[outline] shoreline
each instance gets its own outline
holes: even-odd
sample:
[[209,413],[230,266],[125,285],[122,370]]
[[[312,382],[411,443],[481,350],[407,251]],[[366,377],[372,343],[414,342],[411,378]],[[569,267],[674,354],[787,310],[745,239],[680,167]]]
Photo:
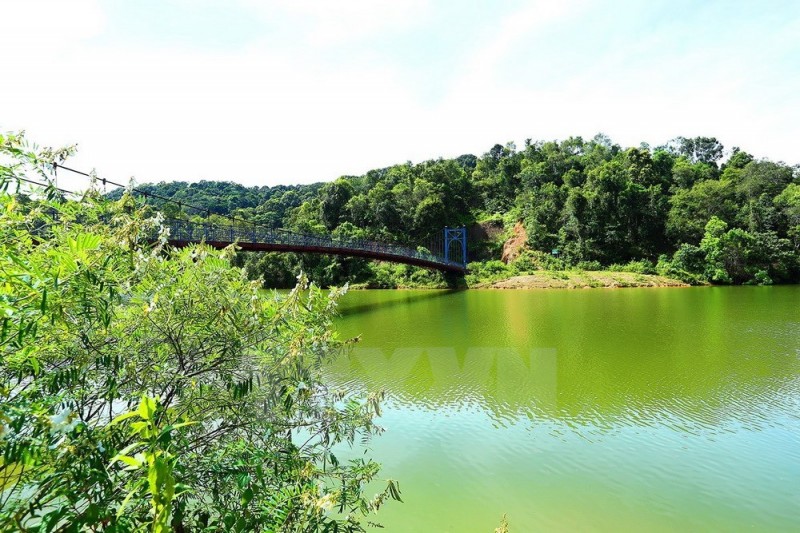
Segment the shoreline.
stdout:
[[691,284],[672,278],[658,275],[629,272],[601,271],[543,271],[491,281],[482,281],[468,286],[455,288],[424,286],[371,287],[367,284],[355,284],[350,286],[350,290],[507,290],[556,289],[579,289],[602,288],[608,289],[629,288],[691,287]]
[[515,276],[501,280],[490,282],[482,282],[470,287],[472,289],[494,289],[498,290],[521,289],[580,289],[603,288],[607,289],[624,288],[691,287],[691,285],[679,280],[658,275],[629,272],[597,271],[540,271],[533,274]]

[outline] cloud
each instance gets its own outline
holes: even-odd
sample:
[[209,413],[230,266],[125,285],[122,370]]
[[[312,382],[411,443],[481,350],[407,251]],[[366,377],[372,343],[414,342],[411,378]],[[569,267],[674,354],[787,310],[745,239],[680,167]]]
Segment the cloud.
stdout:
[[241,4],[269,21],[282,16],[288,17],[291,24],[296,25],[297,31],[302,32],[309,42],[317,46],[328,46],[357,41],[380,34],[400,32],[423,21],[430,14],[430,6],[428,0],[357,0],[341,1],[319,0],[274,0],[265,2],[258,0],[240,0]]
[[488,32],[492,38],[482,44],[470,61],[462,78],[457,81],[458,85],[466,87],[474,87],[494,82],[496,78],[496,69],[499,63],[505,60],[515,46],[520,46],[520,42],[530,38],[532,34],[547,28],[559,20],[580,9],[586,2],[567,0],[556,2],[545,0],[538,0],[529,3],[523,8],[510,13],[496,26],[492,25]]
[[98,34],[105,28],[106,20],[99,2],[95,0],[73,0],[66,2],[59,0],[27,0],[23,2],[7,2],[1,9],[2,19],[1,27],[5,46],[10,47],[17,59],[27,59],[31,56],[35,59],[45,55],[56,55],[62,46],[69,46]]
[[[48,34],[40,28],[29,40],[42,39],[37,52],[21,47],[8,67],[19,74],[19,83],[4,86],[0,109],[6,129],[27,129],[32,138],[50,145],[79,143],[76,167],[93,168],[119,181],[133,175],[140,181],[183,179],[230,179],[256,184],[322,180],[396,162],[399,147],[414,136],[424,118],[396,68],[378,63],[330,63],[307,51],[272,50],[267,44],[256,42],[243,49],[222,52],[113,43],[100,46],[91,38],[114,29],[102,26],[107,20],[94,2],[83,2],[76,11],[46,10],[39,19],[45,29],[71,27],[73,31]],[[391,23],[391,18],[425,7],[419,2],[408,2],[385,13],[369,7],[359,16],[363,1],[335,10],[338,15],[353,15],[344,26],[327,26],[333,8],[321,8],[303,28],[334,39],[336,28],[357,27],[362,37]],[[286,6],[286,10],[299,15],[310,5]],[[32,14],[22,10],[13,16],[27,18]],[[70,24],[85,19],[82,26]]]
[[391,68],[379,66],[342,69],[301,56],[287,57],[259,48],[233,53],[197,53],[179,50],[161,51],[121,47],[101,48],[80,45],[76,51],[26,69],[22,82],[3,88],[3,128],[27,128],[33,138],[48,144],[80,143],[76,164],[111,174],[118,180],[134,173],[140,181],[163,179],[234,179],[256,184],[330,179],[351,169],[395,160],[389,155],[393,140],[383,134],[389,129],[395,136],[407,126],[406,119],[416,114],[412,100]]

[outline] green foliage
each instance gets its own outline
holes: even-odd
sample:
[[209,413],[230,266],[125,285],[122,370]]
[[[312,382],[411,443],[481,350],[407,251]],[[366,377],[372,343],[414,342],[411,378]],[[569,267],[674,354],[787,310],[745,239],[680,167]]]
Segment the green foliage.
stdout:
[[734,221],[738,212],[735,195],[735,185],[729,181],[715,180],[707,180],[695,184],[691,188],[677,190],[669,200],[670,208],[668,215],[666,230],[673,242],[680,243],[685,242],[698,244],[703,235],[706,224],[713,216],[728,222]]
[[[741,253],[745,251],[738,247],[731,250],[726,250],[726,232],[728,224],[716,217],[712,217],[705,229],[705,235],[700,244],[700,249],[705,255],[705,277],[710,281],[715,282],[730,283],[733,279],[726,266],[726,262],[741,269]],[[746,236],[738,233],[734,237],[738,242]]]
[[693,163],[685,157],[680,157],[674,161],[672,169],[672,182],[677,189],[688,189],[706,180],[714,179],[716,172],[716,168],[706,163],[698,162]]
[[597,271],[602,269],[602,264],[598,261],[594,260],[592,261],[579,261],[574,265],[574,269],[582,271]]
[[706,226],[704,236],[698,246],[683,243],[670,260],[662,255],[656,268],[660,274],[673,277],[694,283],[703,282],[726,283],[770,284],[775,280],[782,282],[796,280],[798,276],[798,256],[790,239],[779,238],[774,232],[749,232],[740,228],[729,228],[727,222],[713,216]]
[[0,530],[43,531],[276,531],[313,530],[362,531],[364,516],[376,510],[388,499],[400,499],[397,484],[392,481],[374,498],[365,497],[364,488],[376,477],[379,465],[365,458],[343,462],[333,452],[335,446],[359,443],[380,431],[372,420],[379,412],[380,395],[358,398],[343,390],[330,390],[321,379],[321,365],[347,347],[330,327],[339,291],[324,293],[301,277],[297,288],[287,295],[263,296],[242,270],[231,266],[234,250],[215,251],[204,246],[169,250],[160,217],[147,218],[127,194],[110,203],[91,191],[78,201],[64,201],[54,189],[23,196],[17,177],[36,175],[45,180],[53,160],[66,152],[35,152],[17,135],[0,136],[0,264],[0,351]]
[[475,284],[483,282],[490,282],[502,280],[519,273],[513,266],[498,260],[493,260],[484,262],[474,262],[468,264],[469,273],[467,274],[466,279],[468,284]]
[[701,163],[713,165],[722,157],[724,147],[716,138],[710,137],[702,137],[690,138],[678,137],[669,142],[670,148],[693,163]]
[[787,228],[787,236],[791,239],[795,252],[800,251],[800,184],[795,183],[790,183],[773,201],[778,211],[779,225]]
[[641,260],[635,261],[635,260],[625,264],[615,264],[608,266],[606,270],[620,272],[629,272],[641,274],[656,274],[656,266],[651,262],[647,260]]
[[680,280],[694,285],[704,283],[705,257],[702,250],[697,246],[683,243],[679,249],[675,251],[671,260],[665,255],[661,256],[655,268],[656,272],[660,275]]
[[769,275],[765,270],[758,270],[755,274],[751,284],[764,285],[772,285],[773,281]]
[[362,283],[359,288],[376,289],[429,288],[450,288],[451,284],[442,273],[402,264],[380,262],[368,264],[370,274],[367,281]]
[[534,250],[524,250],[512,263],[513,267],[520,273],[528,273],[539,270],[562,270],[566,268],[564,261],[550,253]]
[[332,230],[337,227],[342,220],[345,212],[347,202],[352,198],[354,192],[352,185],[346,180],[340,179],[336,181],[325,185],[320,189],[320,218],[328,230]]
[[189,487],[178,487],[177,495],[175,477],[178,458],[171,450],[184,448],[189,444],[184,439],[175,446],[173,442],[173,433],[180,428],[191,425],[189,421],[160,427],[159,422],[165,409],[157,398],[151,398],[145,395],[136,410],[119,416],[108,425],[112,426],[133,417],[139,418],[130,424],[130,436],[137,440],[127,446],[111,459],[112,466],[116,461],[128,466],[122,471],[131,473],[131,478],[126,485],[127,495],[117,510],[117,519],[123,516],[130,501],[138,502],[149,498],[151,507],[152,531],[160,533],[171,531],[171,518],[174,498]]

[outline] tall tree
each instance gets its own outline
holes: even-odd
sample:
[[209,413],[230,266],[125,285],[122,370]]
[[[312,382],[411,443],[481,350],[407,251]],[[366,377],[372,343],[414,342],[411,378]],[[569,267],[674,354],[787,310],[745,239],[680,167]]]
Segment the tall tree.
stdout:
[[346,213],[346,208],[347,203],[352,197],[354,193],[353,186],[346,180],[341,178],[322,187],[320,191],[320,217],[323,223],[328,230],[332,230],[339,225]]

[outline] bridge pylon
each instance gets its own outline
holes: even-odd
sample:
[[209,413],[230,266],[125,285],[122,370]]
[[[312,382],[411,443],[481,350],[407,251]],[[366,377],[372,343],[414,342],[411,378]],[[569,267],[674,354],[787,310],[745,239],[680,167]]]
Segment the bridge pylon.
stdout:
[[446,226],[444,229],[444,257],[446,261],[452,261],[450,252],[455,244],[456,250],[460,248],[461,253],[460,262],[465,270],[467,263],[467,236],[466,227],[456,228],[450,228]]

